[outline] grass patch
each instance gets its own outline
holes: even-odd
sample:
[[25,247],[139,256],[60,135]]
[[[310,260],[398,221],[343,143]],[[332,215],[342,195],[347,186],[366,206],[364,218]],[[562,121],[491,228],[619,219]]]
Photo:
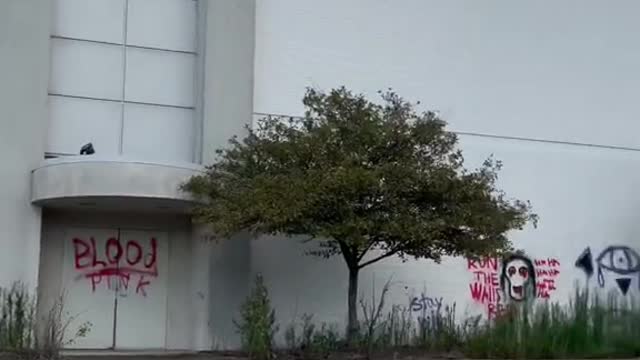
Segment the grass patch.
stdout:
[[[577,289],[567,303],[545,301],[523,302],[506,304],[506,310],[495,319],[488,321],[479,316],[457,321],[456,306],[441,306],[421,313],[417,318],[408,307],[392,306],[389,312],[382,312],[388,287],[388,282],[377,302],[372,298],[371,305],[361,301],[364,318],[359,327],[361,332],[354,342],[348,343],[344,337],[345,333],[334,326],[323,323],[320,327],[314,324],[312,315],[304,315],[300,322],[294,321],[283,331],[287,349],[299,358],[326,358],[337,352],[358,352],[371,358],[374,353],[398,352],[436,354],[453,353],[470,358],[497,359],[626,358],[640,357],[640,306],[633,296],[623,296],[616,292],[604,296],[600,293],[591,294],[586,290]],[[243,307],[243,325],[239,327],[246,347],[253,359],[270,360],[273,354],[273,338],[278,329],[264,284],[258,279],[256,288]]]
[[405,307],[394,306],[376,326],[372,335],[363,336],[364,341],[354,350],[369,354],[373,351],[380,352],[401,349],[411,352],[422,351],[429,353],[456,352],[471,358],[529,359],[584,358],[628,358],[640,356],[640,308],[633,298],[612,294],[604,296],[577,289],[567,304],[545,302],[509,304],[505,312],[491,322],[483,320],[478,316],[462,322],[456,321],[456,306],[442,306],[421,315],[418,319],[412,318],[410,310]]
[[534,306],[526,303],[511,306],[508,311],[493,322],[485,324],[466,335],[463,350],[469,356],[480,358],[570,358],[635,357],[640,355],[640,310],[632,298],[625,298],[611,294],[604,299],[597,294],[591,295],[586,291],[577,290],[568,305],[562,306],[558,304],[545,302]]

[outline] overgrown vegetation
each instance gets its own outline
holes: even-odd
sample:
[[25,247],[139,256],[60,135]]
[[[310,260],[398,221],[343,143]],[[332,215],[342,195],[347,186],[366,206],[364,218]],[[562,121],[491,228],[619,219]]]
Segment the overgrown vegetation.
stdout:
[[26,289],[20,283],[15,283],[9,288],[0,288],[0,350],[18,352],[35,347],[34,327],[35,301]]
[[242,345],[252,359],[265,360],[273,358],[273,347],[274,335],[278,331],[278,327],[275,321],[275,311],[272,309],[268,292],[261,275],[256,275],[255,280],[254,287],[242,306],[241,311],[241,319],[234,322],[241,337]]
[[69,316],[64,310],[64,297],[62,296],[54,302],[53,306],[47,314],[38,334],[36,319],[36,299],[23,284],[16,282],[9,288],[0,288],[0,351],[12,353],[26,359],[57,359],[61,358],[60,350],[80,337],[84,337],[90,329],[91,324],[87,322],[80,325],[75,334],[67,339],[65,337],[69,325],[74,318]]
[[[623,297],[614,292],[607,296],[576,290],[568,304],[562,304],[545,301],[535,304],[525,303],[512,303],[507,306],[507,310],[492,321],[485,321],[479,316],[460,321],[456,314],[456,305],[442,305],[431,311],[426,311],[417,316],[406,306],[392,305],[387,312],[382,312],[389,287],[388,281],[376,302],[361,302],[364,319],[359,327],[362,331],[354,341],[347,341],[344,331],[340,331],[336,324],[315,326],[312,315],[306,314],[285,329],[284,336],[287,349],[304,358],[327,358],[332,353],[338,351],[353,351],[371,357],[377,352],[400,351],[434,353],[456,353],[472,358],[529,358],[542,359],[565,358],[604,358],[611,357],[626,358],[640,356],[640,308],[632,297]],[[269,324],[275,324],[274,312],[264,307],[257,318],[257,324],[267,319]],[[272,341],[275,331],[261,333]]]
[[36,344],[35,350],[40,358],[49,359],[57,359],[61,358],[60,350],[74,343],[77,339],[84,338],[90,331],[92,323],[87,321],[79,325],[72,337],[68,334],[69,328],[76,317],[65,310],[65,294],[63,293],[56,299],[46,315],[44,326]]
[[331,325],[323,322],[318,328],[313,322],[313,316],[308,314],[304,314],[301,319],[300,325],[294,322],[287,327],[284,334],[287,349],[301,354],[305,358],[326,358],[332,352],[339,350],[345,346],[345,342],[341,333],[335,324]]
[[635,357],[640,356],[640,309],[634,299],[621,297],[613,293],[604,299],[599,295],[577,290],[567,306],[545,302],[533,306],[527,305],[514,307],[492,324],[479,327],[465,339],[465,352],[475,357],[520,358]]

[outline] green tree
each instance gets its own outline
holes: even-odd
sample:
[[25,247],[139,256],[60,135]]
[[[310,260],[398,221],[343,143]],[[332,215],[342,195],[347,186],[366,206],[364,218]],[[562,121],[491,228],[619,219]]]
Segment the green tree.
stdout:
[[497,173],[502,164],[489,157],[480,168],[470,171],[464,168],[462,152],[457,148],[457,135],[445,130],[446,123],[433,112],[417,113],[414,104],[406,101],[392,91],[380,92],[382,102],[375,103],[342,87],[326,93],[308,88],[303,100],[306,110],[302,118],[267,117],[248,129],[244,139],[232,138],[228,147],[217,151],[218,159],[203,175],[192,177],[182,188],[207,201],[194,210],[196,219],[211,224],[220,237],[227,237],[241,230],[264,234],[308,235],[319,244],[310,254],[327,258],[341,254],[348,269],[348,337],[353,339],[358,330],[357,300],[359,270],[388,257],[424,258],[439,262],[443,256],[478,256],[495,255],[512,249],[506,233],[513,229],[522,229],[528,221],[537,221],[528,202],[510,199],[496,187]]

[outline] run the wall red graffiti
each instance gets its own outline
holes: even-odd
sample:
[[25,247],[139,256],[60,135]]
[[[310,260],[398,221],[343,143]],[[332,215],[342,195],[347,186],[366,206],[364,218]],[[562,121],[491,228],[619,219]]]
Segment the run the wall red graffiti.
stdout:
[[499,269],[499,260],[492,258],[486,258],[477,260],[467,259],[467,269],[473,274],[469,288],[471,296],[474,302],[484,305],[487,314],[491,319],[503,310],[501,302],[501,295],[498,271]]
[[[113,237],[106,240],[103,246],[98,246],[95,237],[85,239],[76,237],[72,239],[74,251],[74,267],[82,276],[90,281],[92,291],[102,284],[111,290],[114,286],[120,291],[125,292],[129,290],[130,281],[133,277],[136,284],[134,293],[147,296],[146,287],[150,285],[152,279],[158,277],[158,247],[156,238],[151,238],[144,242],[136,240],[123,241]],[[116,284],[112,285],[115,278]]]

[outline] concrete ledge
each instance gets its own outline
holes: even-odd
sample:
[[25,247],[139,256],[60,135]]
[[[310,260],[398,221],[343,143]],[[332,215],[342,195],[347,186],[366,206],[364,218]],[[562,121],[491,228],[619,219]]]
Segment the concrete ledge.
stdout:
[[159,201],[163,202],[192,203],[193,199],[186,193],[180,191],[179,185],[192,176],[202,172],[204,168],[195,164],[162,163],[144,162],[123,158],[115,158],[107,159],[90,156],[72,156],[61,158],[45,160],[40,167],[33,170],[31,178],[32,184],[31,200],[33,204],[43,206],[54,205],[66,205],[70,200],[93,199],[119,200],[128,199]]

